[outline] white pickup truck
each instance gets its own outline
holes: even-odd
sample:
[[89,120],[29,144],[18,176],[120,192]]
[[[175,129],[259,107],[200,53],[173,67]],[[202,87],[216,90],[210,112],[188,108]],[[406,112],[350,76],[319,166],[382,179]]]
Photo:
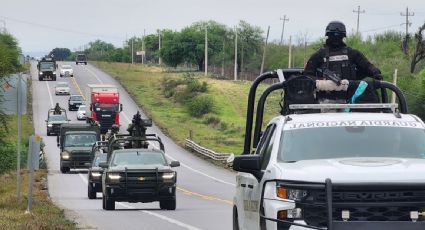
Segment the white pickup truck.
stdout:
[[[233,218],[233,229],[264,229],[271,230],[314,229],[347,230],[357,229],[414,230],[425,229],[425,123],[416,116],[407,113],[406,100],[399,89],[388,82],[371,82],[375,90],[382,89],[380,103],[354,104],[293,104],[283,103],[282,115],[274,118],[269,122],[264,132],[261,132],[264,102],[270,92],[289,86],[282,75],[299,74],[303,71],[286,70],[267,73],[260,76],[251,89],[248,104],[247,125],[244,154],[234,158],[233,167],[238,173],[236,179],[236,193],[234,197]],[[255,94],[258,83],[268,78],[278,78],[282,81],[269,87],[258,102],[253,143],[251,148]],[[389,104],[386,90],[395,91],[399,104]]]

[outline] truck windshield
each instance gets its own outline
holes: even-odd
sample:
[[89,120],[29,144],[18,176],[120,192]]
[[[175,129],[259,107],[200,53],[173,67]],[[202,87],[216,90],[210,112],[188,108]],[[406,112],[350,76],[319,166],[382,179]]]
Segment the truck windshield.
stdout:
[[106,103],[96,103],[94,107],[96,112],[116,112],[120,109],[119,108],[118,104]]
[[96,135],[94,134],[68,134],[67,136],[66,134],[64,146],[67,147],[91,147],[96,141]]
[[67,120],[67,117],[66,116],[61,114],[62,115],[49,115],[48,120],[49,121],[62,121]]
[[113,160],[113,164],[114,166],[121,165],[166,165],[166,161],[162,153],[156,152],[146,152],[132,151],[130,152],[120,152],[116,154]]
[[103,162],[107,162],[107,154],[99,154],[101,155],[97,155],[94,160],[93,165],[93,166],[98,167],[99,165],[99,163]]
[[425,159],[425,130],[417,128],[397,127],[363,126],[347,126],[345,127],[304,128],[306,129],[283,130],[281,138],[278,159],[279,161],[290,162],[304,160],[338,158],[363,157],[384,157],[407,158],[414,158]]
[[55,64],[51,62],[44,62],[40,63],[40,70],[47,71],[54,71],[55,67]]
[[86,56],[84,55],[78,55],[77,58],[77,60],[82,61],[86,60]]

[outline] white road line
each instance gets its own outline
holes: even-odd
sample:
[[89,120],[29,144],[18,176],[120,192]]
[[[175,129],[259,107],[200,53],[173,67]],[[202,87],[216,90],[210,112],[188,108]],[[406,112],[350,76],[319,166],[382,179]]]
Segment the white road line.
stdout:
[[[175,219],[173,219],[163,215],[161,215],[157,213],[149,211],[140,211],[142,212],[161,219],[168,222],[184,228],[190,230],[202,230],[200,229],[195,227],[188,224],[186,224]],[[115,202],[118,204],[122,206],[123,207],[131,209],[136,209],[136,207],[122,203],[123,202]],[[82,175],[84,174],[78,173],[78,174],[86,185],[88,182],[87,178]]]
[[[185,164],[180,162],[181,166],[182,166],[194,172],[207,177],[221,183],[233,186],[235,186],[235,184],[225,181],[209,175],[193,168],[192,168],[189,166]],[[176,159],[167,154],[165,155],[174,161],[176,161]]]
[[55,106],[54,105],[52,96],[50,90],[49,85],[47,81],[45,81],[47,89],[48,94],[50,99],[51,107]]
[[94,76],[99,82],[99,83],[103,84],[103,82],[95,73],[85,66],[83,67]]
[[[186,224],[175,219],[170,218],[166,216],[158,214],[158,213],[153,212],[144,210],[142,212],[156,217],[166,221],[168,222],[184,228],[186,229],[193,230],[199,230],[201,229],[187,224]],[[134,207],[126,204],[120,203],[122,202],[116,202],[120,205],[127,208],[134,209]]]

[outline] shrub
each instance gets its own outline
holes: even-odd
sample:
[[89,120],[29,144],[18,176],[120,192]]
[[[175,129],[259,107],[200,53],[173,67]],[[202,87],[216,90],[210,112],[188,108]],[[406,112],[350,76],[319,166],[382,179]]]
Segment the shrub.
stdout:
[[215,126],[221,122],[220,118],[216,116],[211,114],[208,114],[204,116],[204,124]]
[[205,114],[209,113],[214,112],[215,106],[214,100],[212,97],[205,95],[200,95],[202,96],[193,97],[187,104],[188,109],[190,114],[191,115],[195,117],[200,117]]

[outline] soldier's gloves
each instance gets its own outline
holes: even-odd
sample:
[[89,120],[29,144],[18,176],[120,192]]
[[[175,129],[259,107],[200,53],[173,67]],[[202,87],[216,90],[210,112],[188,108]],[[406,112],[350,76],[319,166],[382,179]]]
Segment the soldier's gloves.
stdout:
[[383,80],[383,76],[379,73],[378,73],[374,75],[374,79],[379,80]]
[[319,91],[347,91],[349,83],[349,81],[345,79],[341,80],[339,87],[335,82],[334,82],[330,80],[316,80],[316,90]]

